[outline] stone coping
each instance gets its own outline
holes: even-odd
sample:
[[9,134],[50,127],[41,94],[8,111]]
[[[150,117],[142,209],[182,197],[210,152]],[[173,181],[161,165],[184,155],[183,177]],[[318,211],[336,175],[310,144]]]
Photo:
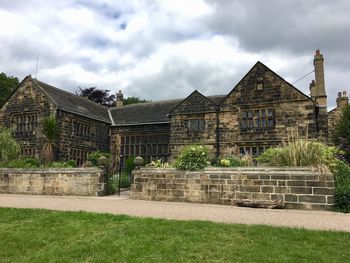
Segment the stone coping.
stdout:
[[90,173],[103,172],[102,168],[95,167],[81,168],[48,168],[38,167],[36,168],[0,168],[0,173],[20,173],[20,174],[24,173],[29,174],[27,173],[37,174],[46,173],[44,174],[51,173],[56,173],[54,174],[61,173]]

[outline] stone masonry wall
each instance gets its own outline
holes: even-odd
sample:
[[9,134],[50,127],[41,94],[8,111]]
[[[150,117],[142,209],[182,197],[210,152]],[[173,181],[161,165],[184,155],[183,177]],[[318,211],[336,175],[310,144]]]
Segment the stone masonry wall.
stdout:
[[0,168],[0,193],[25,194],[63,195],[86,196],[95,196],[102,195],[104,191],[104,178],[102,170],[95,168],[83,168],[35,169],[12,169]]
[[132,185],[131,196],[133,199],[167,201],[173,201],[218,204],[235,205],[241,200],[262,201],[270,201],[279,200],[283,202],[285,208],[298,209],[314,209],[331,210],[334,203],[334,182],[332,174],[320,174],[311,167],[297,168],[243,167],[238,168],[207,168],[201,171],[195,172],[180,171],[172,168],[166,169],[159,169],[145,168],[134,171],[134,184]]

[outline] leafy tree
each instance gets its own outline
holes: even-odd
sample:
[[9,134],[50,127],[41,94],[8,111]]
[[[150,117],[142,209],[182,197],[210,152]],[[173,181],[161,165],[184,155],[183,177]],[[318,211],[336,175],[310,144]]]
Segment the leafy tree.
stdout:
[[138,97],[131,96],[133,97],[129,97],[125,99],[123,99],[123,105],[127,105],[139,103],[144,103],[149,101],[142,99],[141,99]]
[[54,151],[55,141],[57,140],[58,136],[58,127],[56,119],[52,116],[51,116],[44,118],[42,122],[42,132],[46,139],[46,141],[44,145],[43,146],[42,151],[41,153],[43,162],[47,164],[47,163],[51,163],[54,159]]
[[347,162],[350,163],[350,111],[350,105],[347,105],[342,111],[342,113],[334,129],[333,134],[333,140],[334,144],[340,147],[344,152],[345,153],[343,157],[344,157]]
[[115,95],[109,95],[110,90],[104,90],[96,88],[97,87],[81,88],[79,86],[79,90],[77,92],[76,90],[76,95],[87,98],[88,99],[96,103],[106,106],[112,106],[114,102],[115,98]]
[[10,161],[16,159],[19,155],[20,151],[20,147],[18,143],[15,140],[12,135],[12,131],[10,129],[6,128],[0,126],[0,162],[5,162]]
[[19,84],[18,78],[12,76],[8,76],[4,73],[1,73],[0,76],[0,107],[4,104],[8,97],[9,97]]

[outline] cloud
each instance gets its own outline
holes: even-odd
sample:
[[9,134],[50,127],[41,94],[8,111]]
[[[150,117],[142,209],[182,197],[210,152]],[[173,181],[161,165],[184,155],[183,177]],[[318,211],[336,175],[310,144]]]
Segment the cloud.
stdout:
[[[285,1],[272,0],[266,1],[196,0],[188,1],[166,0],[152,1],[146,0],[136,1],[90,0],[62,1],[48,2],[43,0],[31,1],[0,1],[0,71],[22,78],[27,75],[35,73],[36,58],[39,57],[38,79],[73,92],[79,87],[95,86],[115,92],[122,89],[126,96],[135,96],[153,100],[186,97],[195,89],[207,95],[220,94],[227,94],[257,61],[261,61],[288,81],[293,82],[313,69],[313,54],[316,48],[320,48],[325,58],[326,80],[330,105],[334,107],[337,91],[345,89],[349,81],[350,59],[347,52],[350,35],[349,2],[344,0],[327,1],[303,0]],[[308,84],[314,76],[311,75],[295,84],[299,89],[308,94]]]

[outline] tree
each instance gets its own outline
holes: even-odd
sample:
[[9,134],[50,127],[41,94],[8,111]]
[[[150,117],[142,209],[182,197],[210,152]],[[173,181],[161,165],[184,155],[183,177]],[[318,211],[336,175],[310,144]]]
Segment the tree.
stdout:
[[45,137],[46,141],[44,145],[43,146],[41,154],[43,162],[45,163],[49,163],[53,161],[54,159],[54,149],[56,139],[57,141],[58,135],[58,126],[55,117],[51,116],[44,118],[42,122],[42,133]]
[[342,111],[341,115],[336,125],[335,126],[333,134],[333,140],[334,144],[340,147],[344,152],[344,157],[347,162],[350,163],[350,111],[350,105],[347,105]]
[[0,126],[0,160],[1,162],[5,162],[10,161],[16,159],[19,155],[20,151],[20,147],[18,143],[15,140],[12,135],[12,130],[7,128],[6,128]]
[[147,100],[143,100],[138,97],[131,96],[133,97],[129,97],[125,99],[123,99],[123,105],[127,105],[131,104],[142,103],[148,102]]
[[0,107],[3,105],[8,98],[13,92],[17,87],[19,84],[18,78],[12,76],[8,76],[4,73],[1,73],[0,76]]
[[104,90],[96,88],[97,87],[81,88],[79,86],[79,90],[76,93],[76,95],[87,98],[88,99],[94,102],[108,107],[113,105],[115,99],[115,95],[109,95],[110,90]]

